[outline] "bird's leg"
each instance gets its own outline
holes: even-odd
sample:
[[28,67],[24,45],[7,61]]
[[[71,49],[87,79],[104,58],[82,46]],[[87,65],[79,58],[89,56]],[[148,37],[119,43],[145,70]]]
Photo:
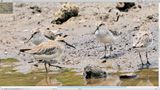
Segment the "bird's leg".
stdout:
[[105,53],[104,57],[106,58],[107,46],[105,44],[105,52],[104,55]]
[[57,65],[53,65],[50,63],[48,63],[49,67],[51,66],[56,67],[62,69],[63,67]]
[[142,60],[142,58],[140,53],[139,51],[139,55],[141,62],[141,68],[139,69],[143,69],[144,68],[144,64]]
[[148,68],[151,64],[148,59],[150,59],[148,57],[148,53],[146,51],[146,55],[147,63],[146,64]]
[[101,59],[107,58],[106,54],[107,48],[106,44],[104,47],[105,47],[104,54],[104,55]]
[[47,64],[46,60],[44,63],[44,64],[46,72],[47,73],[48,73]]
[[50,62],[48,63],[49,67],[52,66]]
[[51,65],[49,62],[48,64],[49,68]]
[[110,45],[110,52],[109,50],[110,54],[109,52],[109,57],[111,57],[112,52],[111,54],[112,50],[112,45]]

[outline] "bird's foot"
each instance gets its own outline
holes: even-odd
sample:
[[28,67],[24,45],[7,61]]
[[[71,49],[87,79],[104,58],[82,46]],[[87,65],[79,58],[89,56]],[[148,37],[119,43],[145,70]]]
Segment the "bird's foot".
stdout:
[[64,67],[62,67],[57,65],[49,64],[49,68],[51,66],[61,69]]
[[151,64],[151,63],[148,62],[145,64],[147,68],[149,68]]
[[34,64],[35,67],[38,67],[38,64]]
[[104,60],[100,63],[106,63],[106,60]]
[[106,56],[106,55],[100,58],[101,59],[107,59],[111,57],[112,56]]
[[140,70],[145,69],[149,69],[149,68],[151,64],[148,62],[145,64],[140,64],[140,69],[139,67]]
[[30,61],[27,63],[33,63],[35,61]]
[[141,64],[138,66],[140,66],[139,70],[146,69],[144,68],[145,64]]

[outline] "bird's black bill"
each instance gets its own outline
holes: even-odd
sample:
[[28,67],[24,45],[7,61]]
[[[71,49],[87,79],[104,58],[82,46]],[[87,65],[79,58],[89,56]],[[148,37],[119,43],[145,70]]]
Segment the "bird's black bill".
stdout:
[[20,52],[24,52],[32,49],[20,49]]
[[32,36],[24,43],[27,43],[31,40],[33,36]]
[[31,37],[24,43],[28,43],[33,37],[37,32],[36,32],[31,35]]
[[99,25],[94,32],[93,34],[95,34],[95,32],[99,29]]
[[69,44],[66,42],[65,42],[67,46],[74,48],[76,48],[74,46]]

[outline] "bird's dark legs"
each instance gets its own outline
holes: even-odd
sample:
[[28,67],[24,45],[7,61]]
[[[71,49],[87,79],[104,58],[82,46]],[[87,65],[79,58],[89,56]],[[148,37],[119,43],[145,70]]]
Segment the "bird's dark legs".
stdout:
[[103,59],[107,58],[106,53],[107,50],[107,46],[105,44],[104,48],[105,46],[104,55],[101,59]]
[[109,56],[111,57],[112,47],[110,44],[110,52]]
[[147,69],[151,64],[148,59],[148,53],[146,51],[146,55],[147,63],[146,62]]
[[52,66],[51,63],[48,63],[49,67]]
[[47,73],[48,73],[47,64],[46,60],[44,63],[44,64],[46,72]]
[[112,47],[113,46],[109,45],[109,56],[106,56],[107,49],[107,45],[105,45],[105,49],[104,56],[100,59],[106,59],[110,57],[111,57]]
[[142,60],[142,58],[140,52],[139,53],[138,51],[141,62],[141,68],[139,69],[143,69],[144,68],[144,64]]
[[56,67],[61,69],[62,67],[57,65],[53,65],[49,62],[48,61],[49,68],[51,66]]

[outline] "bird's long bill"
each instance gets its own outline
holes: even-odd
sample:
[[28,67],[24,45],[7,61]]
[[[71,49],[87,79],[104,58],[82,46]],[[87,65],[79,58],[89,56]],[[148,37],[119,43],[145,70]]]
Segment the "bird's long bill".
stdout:
[[66,42],[65,42],[67,46],[69,46],[73,48],[76,48],[74,46]]
[[95,34],[95,33],[98,29],[100,27],[97,27],[93,34]]
[[33,33],[32,36],[24,43],[28,43],[33,37]]

